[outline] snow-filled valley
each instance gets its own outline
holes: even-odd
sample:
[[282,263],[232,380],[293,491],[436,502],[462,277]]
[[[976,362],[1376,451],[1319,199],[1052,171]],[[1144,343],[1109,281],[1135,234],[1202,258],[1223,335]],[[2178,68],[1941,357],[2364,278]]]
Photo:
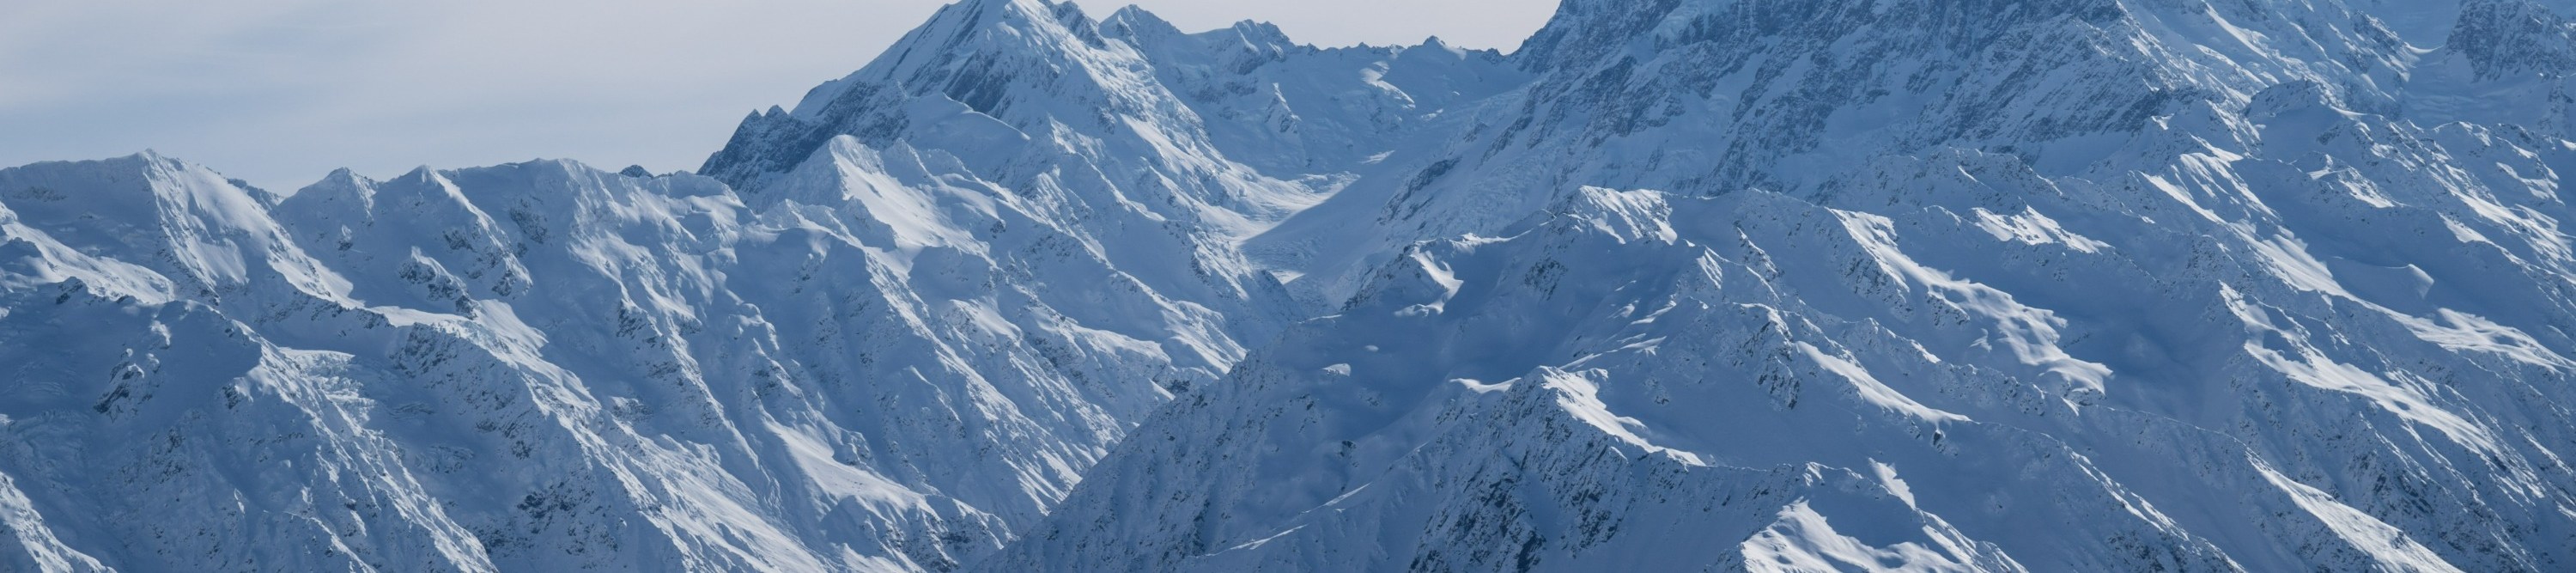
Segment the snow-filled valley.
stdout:
[[0,169],[0,571],[2567,571],[2576,557],[2576,250],[2558,170],[2576,168],[2576,5],[2515,0],[1567,0],[1544,30],[1511,54],[1424,44],[1317,49],[1262,23],[1189,34],[1139,8],[1098,15],[1047,0],[967,0],[945,8],[874,62],[786,107],[754,113],[697,173],[610,172],[566,161],[418,171],[379,181],[342,170],[294,192],[271,192],[160,154]]

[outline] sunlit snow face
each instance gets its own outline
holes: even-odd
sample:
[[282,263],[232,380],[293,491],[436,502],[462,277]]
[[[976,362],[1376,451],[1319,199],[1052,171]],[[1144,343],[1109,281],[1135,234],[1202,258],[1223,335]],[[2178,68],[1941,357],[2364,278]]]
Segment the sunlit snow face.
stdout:
[[[0,125],[0,164],[124,155],[149,148],[206,162],[266,187],[292,190],[339,166],[386,177],[426,162],[451,168],[559,156],[604,165],[641,164],[658,171],[695,168],[749,110],[793,102],[814,83],[851,72],[945,2],[938,0],[754,0],[719,3],[672,0],[460,0],[426,3],[345,2],[330,0],[242,0],[226,2],[25,0],[0,4]],[[1554,0],[1136,0],[1185,28],[1210,30],[1244,18],[1275,21],[1301,41],[1324,45],[1413,43],[1433,34],[1460,45],[1509,49],[1550,15]],[[1121,0],[1082,3],[1097,18],[1128,2]]]

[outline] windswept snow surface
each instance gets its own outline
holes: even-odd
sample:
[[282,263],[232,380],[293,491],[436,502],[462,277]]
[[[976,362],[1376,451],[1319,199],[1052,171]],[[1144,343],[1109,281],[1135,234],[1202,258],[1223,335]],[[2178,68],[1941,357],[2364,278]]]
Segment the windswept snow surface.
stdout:
[[1513,55],[1446,46],[1312,48],[1258,22],[1193,35],[1132,7],[1101,17],[1045,0],[969,0],[946,8],[877,61],[785,108],[754,114],[698,175],[608,172],[556,160],[371,179],[342,171],[291,194],[270,193],[158,154],[0,171],[0,571],[2566,571],[2576,555],[2576,249],[2557,170],[2576,166],[2576,7],[2503,0],[1568,0],[1548,27]]

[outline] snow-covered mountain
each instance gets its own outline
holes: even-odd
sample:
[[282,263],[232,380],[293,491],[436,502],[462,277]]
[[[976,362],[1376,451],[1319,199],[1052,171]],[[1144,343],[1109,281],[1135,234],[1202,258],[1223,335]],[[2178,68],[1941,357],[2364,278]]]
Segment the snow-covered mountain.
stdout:
[[0,169],[0,571],[1238,571],[1242,570],[2261,571],[2561,571],[2576,558],[2576,254],[2557,172],[2575,164],[2576,7],[2507,0],[1568,0],[1547,27],[1512,54],[1446,46],[1311,48],[1257,22],[1193,35],[1134,7],[1102,17],[1046,0],[967,0],[946,8],[860,71],[750,119],[698,174],[611,173],[563,161],[415,172],[381,182],[345,172],[281,196],[160,155]]
[[1444,146],[1412,148],[1251,244],[1321,246],[1282,263],[1316,284],[1294,285],[1349,304],[1248,357],[1229,382],[1189,396],[1145,424],[1044,523],[983,570],[1251,570],[2558,571],[2576,565],[2576,423],[2571,259],[2557,172],[2576,158],[2564,128],[2566,20],[2534,3],[2468,2],[2447,43],[2409,44],[2363,3],[2089,0],[2024,2],[1573,1],[1513,59],[1534,81],[1487,104]]
[[[562,161],[415,173],[380,182],[343,172],[283,198],[158,155],[0,171],[9,241],[0,324],[8,400],[0,402],[0,480],[7,483],[5,570],[949,570],[999,547],[1043,514],[1135,423],[1178,393],[1216,382],[1254,345],[1311,313],[1231,245],[1330,194],[1343,172],[1453,103],[1518,85],[1499,54],[1438,47],[1321,50],[1292,44],[1266,27],[1185,36],[1138,10],[1116,16],[1113,41],[1071,5],[985,0],[950,7],[880,63],[821,89],[799,109],[756,116],[700,176],[605,172]],[[1297,147],[1299,172],[1248,167],[1219,149],[1236,146]],[[1322,107],[1314,140],[1261,140],[1270,124],[1300,122],[1277,99]],[[1259,67],[1298,88],[1251,99],[1230,71]],[[1144,53],[1195,58],[1153,68]]]
[[[718,182],[689,175],[639,179],[553,162],[410,175],[379,183],[343,173],[277,202],[186,163],[150,155],[98,163],[36,165],[0,174],[11,195],[6,474],[25,502],[11,530],[49,540],[35,563],[95,562],[123,570],[940,569],[1006,541],[1013,526],[1041,514],[1165,389],[1223,371],[1231,343],[1204,318],[1152,295],[1058,233],[996,205],[974,179],[925,168],[918,155],[882,154],[842,143],[822,152],[803,178],[847,192],[844,202],[751,207]],[[1002,278],[1038,272],[1069,288],[1038,294]]]

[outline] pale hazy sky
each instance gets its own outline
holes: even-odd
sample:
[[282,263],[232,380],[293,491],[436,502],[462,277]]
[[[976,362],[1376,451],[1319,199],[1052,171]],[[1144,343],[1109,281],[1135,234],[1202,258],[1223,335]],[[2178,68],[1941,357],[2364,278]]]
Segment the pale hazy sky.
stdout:
[[[285,193],[343,166],[383,179],[420,165],[463,167],[545,158],[572,158],[610,170],[637,163],[657,171],[693,169],[754,109],[791,104],[813,85],[851,73],[936,9],[943,0],[0,0],[0,167],[50,160],[107,158],[153,148]],[[1245,18],[1276,22],[1301,42],[1325,45],[1406,43],[1437,35],[1458,45],[1512,49],[1550,15],[1557,0],[1091,0],[1078,2],[1097,18],[1132,1],[1188,29],[1214,29]]]

